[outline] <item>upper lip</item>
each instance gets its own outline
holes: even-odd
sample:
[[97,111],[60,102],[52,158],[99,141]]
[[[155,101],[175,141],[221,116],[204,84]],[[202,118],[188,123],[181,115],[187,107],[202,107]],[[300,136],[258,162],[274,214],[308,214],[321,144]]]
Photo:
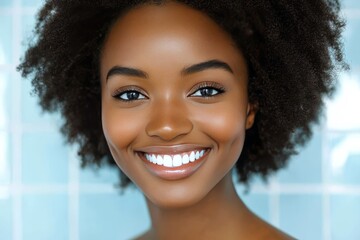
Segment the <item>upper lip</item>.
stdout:
[[167,154],[178,154],[182,153],[187,152],[198,150],[208,149],[211,147],[207,147],[203,145],[193,144],[178,144],[180,145],[162,146],[148,146],[136,148],[135,151],[139,152],[148,153]]

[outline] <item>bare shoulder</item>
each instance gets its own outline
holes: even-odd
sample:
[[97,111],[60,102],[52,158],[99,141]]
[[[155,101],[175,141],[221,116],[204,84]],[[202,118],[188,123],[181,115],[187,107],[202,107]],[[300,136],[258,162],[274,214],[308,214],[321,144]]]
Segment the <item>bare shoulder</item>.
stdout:
[[[268,223],[260,218],[254,214],[251,214],[249,218],[248,219],[247,224],[245,224],[248,231],[242,233],[241,237],[243,238],[241,239],[264,240],[295,240],[297,239],[289,235],[277,228]],[[152,240],[156,239],[152,233],[151,235],[151,231],[147,231],[136,237],[132,238],[134,240]]]
[[295,240],[295,238],[276,228],[272,226],[269,226],[272,228],[263,233],[265,234],[260,238],[258,239],[275,240]]
[[146,231],[146,232],[141,234],[141,235],[138,236],[133,238],[133,240],[151,240],[152,238],[150,232],[151,231]]
[[295,240],[297,239],[293,237],[282,231],[256,216],[255,217],[253,224],[254,222],[254,229],[256,229],[256,233],[254,239],[261,240]]

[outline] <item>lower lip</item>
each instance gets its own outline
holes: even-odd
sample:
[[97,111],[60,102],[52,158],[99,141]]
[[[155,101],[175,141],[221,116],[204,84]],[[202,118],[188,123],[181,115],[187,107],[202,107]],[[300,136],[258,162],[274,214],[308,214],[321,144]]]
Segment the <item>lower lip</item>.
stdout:
[[208,155],[210,150],[208,149],[201,158],[193,162],[187,163],[189,164],[184,164],[178,167],[167,167],[160,165],[155,164],[148,161],[143,154],[138,154],[145,164],[146,167],[152,174],[165,180],[178,180],[186,178],[190,176],[198,170],[205,161]]

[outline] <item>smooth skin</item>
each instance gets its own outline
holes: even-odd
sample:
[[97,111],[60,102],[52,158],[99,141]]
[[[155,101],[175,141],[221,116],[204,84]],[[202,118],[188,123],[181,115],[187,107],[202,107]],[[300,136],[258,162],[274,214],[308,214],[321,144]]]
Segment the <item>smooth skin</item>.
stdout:
[[[112,27],[105,41],[100,60],[102,92],[102,120],[104,133],[111,152],[118,166],[144,193],[150,213],[152,225],[150,229],[137,239],[177,240],[192,239],[229,239],[292,239],[260,219],[246,207],[236,193],[232,180],[231,171],[242,151],[246,130],[252,126],[256,113],[256,106],[248,102],[247,88],[248,76],[246,61],[240,51],[226,32],[205,14],[181,4],[171,2],[160,6],[144,5],[131,10],[121,17]],[[139,153],[141,149],[163,147],[192,146],[210,149],[202,165],[192,175],[176,180],[166,180],[149,171]]]

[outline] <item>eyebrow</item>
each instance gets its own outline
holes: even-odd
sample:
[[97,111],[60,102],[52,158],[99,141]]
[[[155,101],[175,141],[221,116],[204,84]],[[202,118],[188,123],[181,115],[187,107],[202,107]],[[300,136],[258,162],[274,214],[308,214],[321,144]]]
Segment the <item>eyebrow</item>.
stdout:
[[213,59],[215,60],[212,60],[196,64],[190,66],[182,70],[182,74],[185,75],[191,74],[203,71],[210,69],[222,69],[227,71],[231,73],[233,73],[233,71],[230,66],[226,63],[219,60]]
[[138,69],[131,68],[120,66],[115,66],[111,68],[107,74],[106,81],[112,76],[115,75],[122,75],[136,77],[144,78],[148,78],[148,74],[145,72]]
[[[230,66],[226,63],[222,61],[214,59],[215,60],[211,60],[204,62],[198,63],[184,68],[181,72],[182,75],[187,75],[192,74],[210,69],[222,69],[231,73],[233,73],[233,71]],[[123,75],[132,77],[147,78],[148,78],[148,74],[147,73],[143,71],[138,69],[120,66],[115,66],[111,68],[107,74],[106,81],[112,76],[115,75]]]

